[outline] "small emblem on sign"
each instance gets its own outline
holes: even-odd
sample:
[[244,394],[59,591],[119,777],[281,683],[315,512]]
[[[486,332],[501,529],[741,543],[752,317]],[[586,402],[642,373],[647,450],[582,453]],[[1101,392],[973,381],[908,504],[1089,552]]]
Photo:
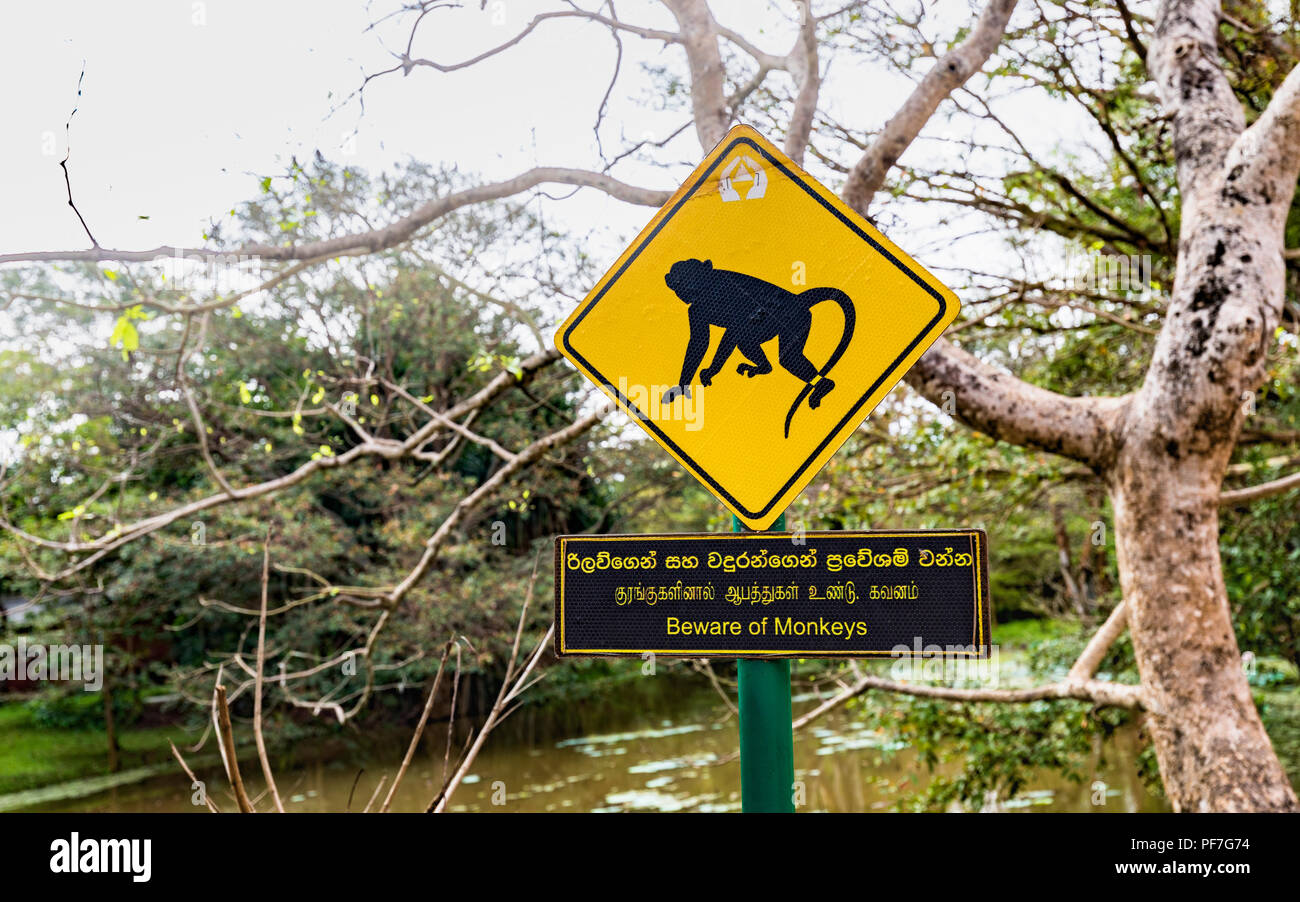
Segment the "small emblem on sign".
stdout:
[[[767,186],[767,177],[762,167],[749,156],[742,155],[734,160],[724,170],[719,182],[719,192],[724,202],[759,199],[764,196]],[[746,194],[742,197],[735,185],[749,183],[749,188]]]

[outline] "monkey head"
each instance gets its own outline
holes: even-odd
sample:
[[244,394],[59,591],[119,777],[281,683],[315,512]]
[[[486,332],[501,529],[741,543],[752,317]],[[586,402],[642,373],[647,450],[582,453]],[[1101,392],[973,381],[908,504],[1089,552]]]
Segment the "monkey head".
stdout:
[[665,277],[665,283],[685,303],[689,305],[697,299],[701,293],[705,292],[712,281],[713,273],[713,265],[711,260],[687,259],[674,263]]

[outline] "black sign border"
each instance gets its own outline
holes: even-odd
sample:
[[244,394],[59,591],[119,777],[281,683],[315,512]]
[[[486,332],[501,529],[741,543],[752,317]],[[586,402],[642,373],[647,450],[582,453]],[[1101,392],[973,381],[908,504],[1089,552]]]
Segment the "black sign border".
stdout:
[[[560,337],[565,349],[650,430],[723,499],[747,518],[757,520],[763,518],[812,464],[830,442],[857,413],[876,390],[892,374],[919,343],[931,338],[935,328],[945,315],[948,305],[940,293],[859,227],[798,175],[748,136],[740,136],[733,140],[714,160],[689,189],[628,257],[590,303],[586,305]],[[749,510],[728,492],[689,455],[666,435],[649,417],[619,391],[617,387],[572,345],[569,337],[586,316],[608,292],[631,264],[725,159],[740,145],[747,145],[799,186],[852,231],[888,260],[938,302],[938,312],[851,408],[768,502],[758,511]]]
[[[816,651],[794,652],[756,652],[752,650],[706,651],[643,649],[613,650],[569,650],[564,648],[564,569],[563,564],[565,541],[571,538],[587,542],[616,541],[703,540],[726,540],[756,541],[764,539],[792,539],[794,534],[786,532],[748,532],[739,533],[677,533],[578,535],[556,536],[554,543],[554,593],[555,599],[553,649],[557,657],[639,657],[649,654],[666,658],[701,658],[790,659],[813,658],[846,659],[886,658],[895,656],[895,652],[879,650],[838,653]],[[972,630],[972,652],[943,652],[973,659],[987,659],[991,643],[991,599],[989,585],[988,538],[986,530],[975,528],[954,528],[950,529],[895,529],[872,531],[817,531],[804,533],[806,537],[869,538],[958,535],[974,537],[976,547],[972,565],[976,571],[976,607]]]

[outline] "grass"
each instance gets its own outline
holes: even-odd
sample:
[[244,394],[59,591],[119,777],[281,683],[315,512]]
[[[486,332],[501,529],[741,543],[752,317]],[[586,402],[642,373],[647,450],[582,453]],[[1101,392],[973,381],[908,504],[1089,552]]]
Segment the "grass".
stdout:
[[1081,628],[1078,624],[1070,621],[1043,618],[1041,619],[1022,619],[996,624],[992,631],[992,639],[995,644],[1006,647],[1026,647],[1035,642],[1077,635]]
[[1278,756],[1293,785],[1300,791],[1300,689],[1286,689],[1256,690],[1255,697],[1262,720]]
[[[0,795],[8,794],[67,781],[108,774],[107,740],[103,730],[44,727],[36,723],[30,709],[21,702],[0,703]],[[167,740],[191,742],[192,738],[177,726],[127,727],[119,730],[120,767],[127,770],[172,760]]]

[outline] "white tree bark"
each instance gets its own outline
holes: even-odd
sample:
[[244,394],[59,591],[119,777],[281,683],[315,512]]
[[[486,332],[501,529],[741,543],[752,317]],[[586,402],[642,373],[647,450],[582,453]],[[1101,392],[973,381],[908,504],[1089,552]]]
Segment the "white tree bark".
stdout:
[[1218,512],[1221,482],[1244,420],[1244,400],[1263,382],[1266,352],[1280,317],[1284,291],[1282,227],[1299,171],[1294,109],[1297,76],[1293,73],[1266,112],[1249,131],[1217,57],[1215,42],[1221,8],[1216,0],[1166,0],[1161,5],[1148,60],[1163,103],[1172,116],[1182,209],[1177,270],[1166,319],[1144,382],[1128,406],[1119,429],[1117,457],[1107,473],[1116,519],[1117,555],[1137,661],[1150,708],[1149,722],[1167,795],[1178,810],[1292,810],[1298,802],[1256,713],[1233,631],[1220,560]]
[[[1291,73],[1264,114],[1249,130],[1217,56],[1218,0],[1164,0],[1147,62],[1174,125],[1174,145],[1182,203],[1177,274],[1164,327],[1144,384],[1133,398],[1069,400],[986,366],[943,340],[907,376],[914,388],[965,423],[998,439],[1048,450],[1086,462],[1107,479],[1113,503],[1125,617],[1113,619],[1090,649],[1101,654],[1126,620],[1131,630],[1165,790],[1178,810],[1294,810],[1298,802],[1257,715],[1233,633],[1219,554],[1217,517],[1222,479],[1242,426],[1244,399],[1263,382],[1266,351],[1279,319],[1283,297],[1283,226],[1300,171],[1300,72]],[[991,1],[969,38],[937,63],[853,169],[842,196],[863,214],[888,171],[944,98],[984,64],[1000,39],[1015,2]]]
[[723,138],[729,126],[730,116],[725,90],[725,72],[718,43],[717,25],[705,0],[662,0],[678,21],[690,71],[693,118],[700,143],[705,150],[711,149]]

